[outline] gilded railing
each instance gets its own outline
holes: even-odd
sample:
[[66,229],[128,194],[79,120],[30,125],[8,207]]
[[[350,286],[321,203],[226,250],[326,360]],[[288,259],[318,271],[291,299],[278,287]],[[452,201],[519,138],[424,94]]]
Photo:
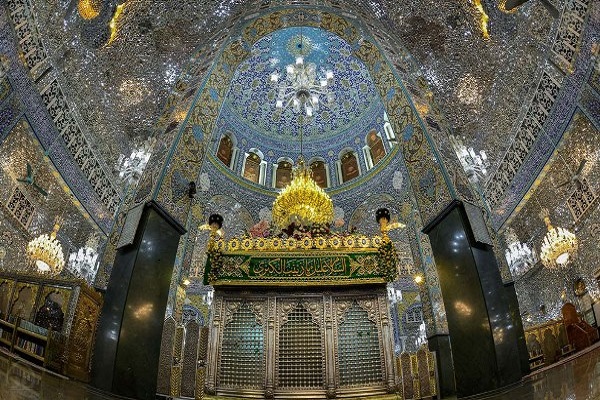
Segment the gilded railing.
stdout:
[[436,370],[436,362],[435,353],[427,350],[424,346],[415,353],[403,353],[396,358],[397,368],[397,372],[399,380],[398,391],[404,400],[415,399],[433,398],[438,394],[438,389]]

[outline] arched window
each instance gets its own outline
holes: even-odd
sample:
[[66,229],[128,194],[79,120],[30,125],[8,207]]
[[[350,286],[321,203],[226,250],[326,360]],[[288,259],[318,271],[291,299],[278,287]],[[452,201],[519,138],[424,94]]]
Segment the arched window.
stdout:
[[247,179],[258,184],[265,184],[265,177],[266,163],[263,159],[263,155],[259,150],[255,149],[251,149],[246,154],[242,171],[242,176]]
[[371,130],[367,135],[366,140],[366,145],[364,149],[364,152],[366,163],[369,169],[371,168],[384,158],[386,153],[384,145],[382,140],[379,134],[375,130]]
[[292,164],[290,160],[285,159],[278,162],[275,166],[275,172],[274,170],[275,177],[275,181],[274,188],[284,188],[291,182],[292,176]]
[[323,188],[329,188],[329,177],[328,170],[327,166],[324,161],[320,160],[313,160],[309,165],[312,172],[312,176],[317,185]]
[[260,168],[261,160],[258,154],[252,152],[247,155],[245,162],[243,174],[244,178],[259,184],[260,174]]
[[341,177],[341,183],[347,182],[359,176],[360,172],[358,163],[358,159],[354,151],[347,151],[341,155],[338,166],[339,166],[339,173]]
[[234,143],[229,135],[225,134],[220,140],[217,152],[217,156],[226,166],[231,168],[232,163],[233,159],[234,147]]

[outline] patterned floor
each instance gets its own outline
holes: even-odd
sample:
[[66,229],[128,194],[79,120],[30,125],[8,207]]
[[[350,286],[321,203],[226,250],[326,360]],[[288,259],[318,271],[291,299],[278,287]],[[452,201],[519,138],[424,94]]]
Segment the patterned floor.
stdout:
[[[550,368],[539,371],[526,378],[523,383],[501,394],[490,396],[477,397],[481,400],[600,400],[600,346],[598,343],[592,350],[574,357]],[[72,381],[51,373],[41,371],[0,351],[0,400],[98,400],[117,399],[99,393],[86,385]]]

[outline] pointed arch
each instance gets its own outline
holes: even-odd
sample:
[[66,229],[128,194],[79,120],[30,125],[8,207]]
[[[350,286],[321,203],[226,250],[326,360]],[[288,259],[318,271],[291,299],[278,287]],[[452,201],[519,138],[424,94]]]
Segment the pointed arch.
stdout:
[[[364,63],[370,73],[382,98],[387,115],[406,161],[412,187],[418,195],[417,204],[424,221],[429,222],[457,196],[453,183],[423,122],[415,109],[405,87],[392,64],[380,50],[375,42],[364,39],[357,24],[341,15],[327,12],[290,9],[260,12],[244,21],[239,34],[225,44],[219,56],[215,58],[210,71],[204,79],[203,89],[194,99],[186,125],[194,124],[203,126],[203,132],[212,132],[218,115],[219,105],[226,96],[230,88],[222,83],[230,79],[237,67],[250,53],[248,49],[261,38],[282,27],[284,22],[289,26],[308,25],[333,32],[354,46],[353,54]],[[163,169],[155,185],[153,195],[165,203],[167,209],[183,219],[174,202],[171,186],[163,184],[176,172],[182,173],[179,161],[183,159],[180,143],[189,143],[187,130],[183,127],[178,130],[173,146],[175,150],[172,155],[163,165]],[[338,181],[343,182],[340,159],[337,164]],[[429,178],[425,183],[419,180],[425,173]],[[306,13],[320,17],[314,19],[306,18]]]

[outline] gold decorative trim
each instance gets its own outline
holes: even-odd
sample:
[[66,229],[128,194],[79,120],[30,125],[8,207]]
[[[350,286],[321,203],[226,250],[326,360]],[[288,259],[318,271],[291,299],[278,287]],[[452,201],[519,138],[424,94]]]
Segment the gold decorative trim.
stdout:
[[213,242],[214,247],[225,255],[233,255],[242,254],[244,255],[259,254],[263,255],[275,252],[289,252],[298,250],[302,251],[301,255],[304,257],[313,253],[320,255],[322,250],[336,250],[342,252],[378,252],[377,248],[382,244],[383,240],[381,236],[368,237],[364,235],[333,235],[331,236],[302,237],[298,239],[294,238],[281,238],[277,237],[269,238],[239,238],[235,237],[227,241],[220,239]]

